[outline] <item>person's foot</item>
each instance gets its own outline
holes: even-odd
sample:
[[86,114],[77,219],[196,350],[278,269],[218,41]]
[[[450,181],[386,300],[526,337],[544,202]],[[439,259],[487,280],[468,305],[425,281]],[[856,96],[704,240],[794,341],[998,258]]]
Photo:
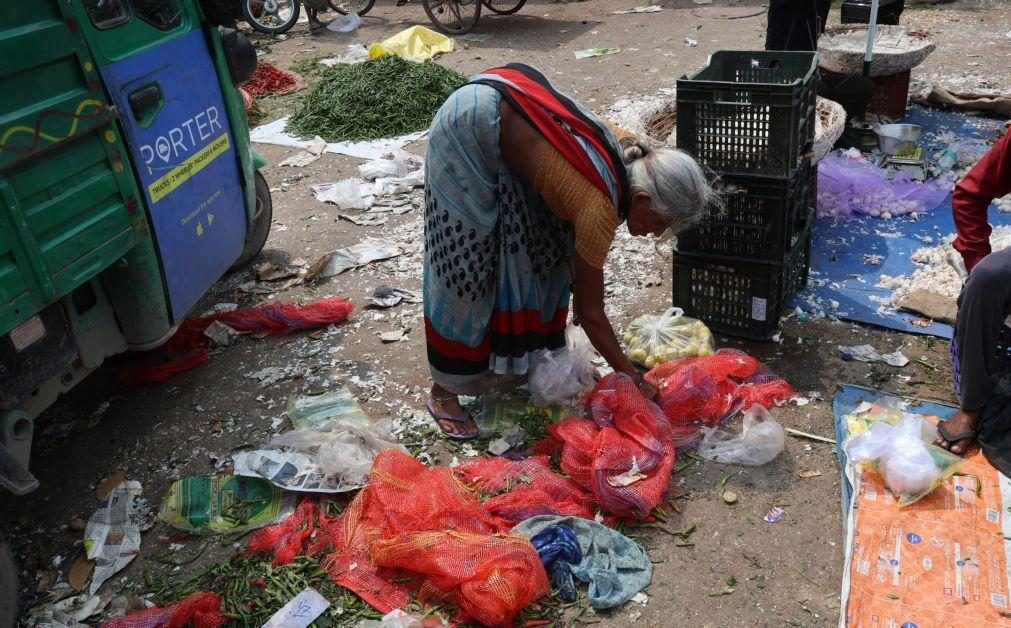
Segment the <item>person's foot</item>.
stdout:
[[451,438],[458,439],[466,439],[473,438],[479,435],[479,429],[471,416],[461,405],[457,396],[434,385],[431,392],[431,398],[428,405],[428,409],[444,434]]
[[325,28],[326,25],[321,21],[317,19],[310,18],[308,22],[309,30],[313,31]]
[[965,454],[976,438],[977,434],[976,428],[981,411],[974,411],[968,412],[960,410],[950,418],[938,424],[939,437],[934,442],[938,446],[948,450],[957,455]]

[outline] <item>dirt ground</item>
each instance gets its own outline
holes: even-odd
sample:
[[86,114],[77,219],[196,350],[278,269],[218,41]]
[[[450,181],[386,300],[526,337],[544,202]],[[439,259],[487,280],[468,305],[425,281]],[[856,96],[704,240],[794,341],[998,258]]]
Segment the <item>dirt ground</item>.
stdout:
[[[367,295],[380,283],[421,290],[421,209],[391,218],[385,226],[363,227],[335,218],[335,208],[315,201],[308,185],[351,177],[359,160],[329,154],[304,169],[275,166],[295,149],[256,145],[270,163],[263,171],[273,191],[275,223],[260,262],[311,259],[371,235],[396,240],[411,251],[400,257],[342,274],[324,283],[266,295],[251,295],[237,287],[251,278],[249,271],[223,277],[196,312],[226,301],[246,306],[278,300],[304,302],[328,296],[348,297],[357,307],[350,320],[317,340],[300,335],[244,341],[216,353],[208,363],[165,384],[140,388],[122,388],[111,369],[99,370],[39,420],[31,467],[43,486],[28,497],[5,497],[0,505],[0,525],[15,537],[26,582],[32,582],[79,541],[81,533],[67,527],[73,518],[87,519],[95,508],[94,485],[117,470],[143,483],[144,495],[158,506],[174,478],[212,473],[238,448],[258,445],[288,426],[282,415],[287,398],[341,384],[349,385],[370,417],[402,420],[422,413],[428,381],[420,303],[382,311],[366,309]],[[671,480],[685,498],[671,528],[697,527],[690,547],[677,547],[676,540],[652,529],[644,534],[655,571],[647,605],[630,604],[591,620],[608,625],[830,625],[838,622],[843,538],[839,465],[833,445],[790,437],[783,454],[767,466],[752,468],[694,462]],[[438,62],[466,74],[511,61],[537,65],[558,87],[600,110],[619,99],[649,96],[703,65],[712,50],[762,48],[765,24],[764,2],[665,0],[660,14],[611,15],[638,3],[625,0],[593,0],[579,4],[532,0],[515,16],[484,15],[475,31],[492,37],[442,57]],[[831,399],[838,383],[851,383],[947,402],[952,401],[947,342],[839,322],[785,322],[781,343],[750,343],[719,337],[720,346],[739,347],[762,359],[803,393],[817,393],[821,400],[775,409],[774,416],[786,426],[832,438]],[[970,88],[1007,88],[1011,43],[1011,9],[1004,2],[961,1],[937,7],[909,7],[902,23],[928,29],[937,36],[938,49],[913,75],[920,80],[956,80]],[[648,241],[621,237],[607,269],[610,315],[618,330],[639,314],[658,312],[671,304],[671,262]],[[353,35],[309,34],[301,23],[283,40],[258,40],[270,48],[265,58],[284,69],[301,58],[341,53],[348,44],[379,41],[412,24],[428,24],[419,2],[399,7],[382,0]],[[212,543],[201,558],[179,570],[152,560],[174,531],[159,523],[144,535],[142,555],[105,586],[117,591],[139,582],[146,568],[157,578],[178,578],[227,557],[235,548]],[[866,344],[920,358],[937,368],[913,362],[901,369],[840,361],[837,344]],[[267,367],[290,368],[287,379],[263,388],[251,374]],[[620,46],[621,54],[575,61],[574,49]],[[725,505],[718,488],[725,473],[740,499],[734,506]],[[265,103],[274,117],[294,108],[292,97]],[[407,332],[404,341],[384,345],[377,335],[397,328]],[[761,517],[774,505],[787,511],[780,523],[765,523]],[[431,454],[444,462],[458,453],[434,443]],[[715,596],[731,577],[739,583],[731,594]],[[180,554],[190,553],[200,541],[188,539]],[[797,473],[816,470],[822,475],[804,480]],[[407,147],[423,155],[424,142]],[[686,47],[686,36],[699,41],[697,47]]]

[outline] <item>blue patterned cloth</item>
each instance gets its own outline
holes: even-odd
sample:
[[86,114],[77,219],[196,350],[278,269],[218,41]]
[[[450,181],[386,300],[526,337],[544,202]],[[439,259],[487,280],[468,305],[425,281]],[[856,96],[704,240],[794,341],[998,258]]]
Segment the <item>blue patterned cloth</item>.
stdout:
[[558,590],[562,599],[567,602],[574,602],[577,597],[572,571],[573,566],[579,564],[582,560],[582,553],[577,536],[572,529],[564,525],[553,525],[546,528],[532,538],[531,543],[537,551],[543,565],[550,575],[554,587]]

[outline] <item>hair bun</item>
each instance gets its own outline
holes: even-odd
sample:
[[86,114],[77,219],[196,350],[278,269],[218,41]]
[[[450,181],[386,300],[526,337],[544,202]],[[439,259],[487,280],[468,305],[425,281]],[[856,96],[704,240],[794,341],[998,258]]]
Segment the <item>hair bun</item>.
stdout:
[[623,151],[623,159],[626,164],[630,164],[632,162],[645,157],[650,151],[649,147],[637,141],[628,138],[622,141]]

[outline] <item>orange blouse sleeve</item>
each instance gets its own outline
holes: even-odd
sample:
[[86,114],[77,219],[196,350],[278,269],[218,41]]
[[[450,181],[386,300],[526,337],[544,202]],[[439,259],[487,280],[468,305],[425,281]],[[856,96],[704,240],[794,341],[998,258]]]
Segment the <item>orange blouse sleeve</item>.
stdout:
[[553,213],[561,219],[572,224],[575,235],[575,250],[586,262],[595,268],[602,269],[620,221],[612,202],[602,192],[579,173],[559,151],[552,146],[547,146],[543,152],[534,183],[534,188],[546,202]]

